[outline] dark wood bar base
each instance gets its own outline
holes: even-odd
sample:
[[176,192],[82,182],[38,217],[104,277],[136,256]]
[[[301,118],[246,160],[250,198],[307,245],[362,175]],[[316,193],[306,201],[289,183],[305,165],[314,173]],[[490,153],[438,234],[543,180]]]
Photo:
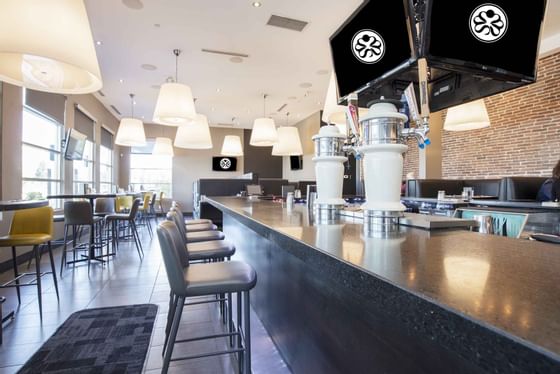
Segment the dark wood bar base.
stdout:
[[255,267],[259,278],[258,285],[253,292],[252,305],[283,357],[294,373],[475,373],[490,372],[499,373],[558,372],[560,365],[556,355],[468,317],[429,298],[398,286],[274,229],[231,206],[223,198],[216,198],[211,204],[223,212],[223,226],[226,236],[235,244],[239,258]]

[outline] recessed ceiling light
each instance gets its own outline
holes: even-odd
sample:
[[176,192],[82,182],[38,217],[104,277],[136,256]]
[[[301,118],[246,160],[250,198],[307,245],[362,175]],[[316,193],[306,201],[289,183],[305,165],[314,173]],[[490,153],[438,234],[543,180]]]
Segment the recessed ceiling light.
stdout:
[[142,9],[144,5],[143,4],[141,0],[122,0],[122,3],[127,7],[131,9],[138,10]]
[[157,23],[156,24],[155,22],[154,27],[159,28],[161,27],[161,24]]
[[141,67],[142,68],[149,71],[153,71],[157,69],[158,68],[154,65],[150,64],[142,64]]
[[138,103],[135,101],[133,101],[133,105],[136,105]]
[[321,69],[323,70],[319,70],[315,73],[318,75],[327,75],[329,72],[329,70],[327,70]]
[[119,79],[119,81],[121,84],[125,82],[124,81],[123,79]]
[[262,3],[258,1],[254,1],[253,3],[252,1],[252,6],[255,7],[261,7],[262,5]]
[[101,45],[103,44],[102,41],[98,40],[97,42],[96,40],[96,45],[100,46]]
[[240,57],[237,56],[229,58],[230,62],[235,63],[242,63],[243,61],[244,60]]
[[312,84],[308,82],[304,82],[300,84],[299,83],[299,87],[304,88],[308,88],[312,87]]
[[220,93],[221,91],[220,87],[219,89],[218,87],[216,90],[217,93]]

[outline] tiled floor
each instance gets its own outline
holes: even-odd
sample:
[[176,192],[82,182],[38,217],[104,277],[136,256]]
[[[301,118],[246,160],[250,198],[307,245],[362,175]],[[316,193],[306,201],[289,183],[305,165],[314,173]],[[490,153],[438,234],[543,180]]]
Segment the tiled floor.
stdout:
[[[141,261],[132,243],[121,245],[118,255],[106,265],[93,264],[88,277],[87,266],[81,265],[65,269],[62,277],[59,281],[60,302],[57,301],[51,275],[43,276],[43,322],[39,317],[36,286],[22,288],[22,304],[18,307],[15,289],[0,289],[0,295],[8,298],[4,306],[4,314],[11,310],[16,310],[16,319],[4,327],[4,342],[0,347],[0,374],[15,373],[73,312],[86,308],[145,303],[157,304],[159,308],[150,346],[144,368],[144,373],[159,373],[162,365],[161,353],[168,305],[169,289],[156,235],[152,240],[146,231],[141,234],[145,255]],[[252,373],[290,373],[254,312],[251,315],[252,339]],[[187,307],[184,312],[179,337],[213,333],[223,329],[215,303]],[[208,373],[237,373],[236,360],[231,356],[213,357],[172,363],[169,372]],[[175,345],[174,355],[193,354],[225,345],[225,338],[220,341],[207,341]],[[0,273],[0,284],[12,277],[13,272]],[[55,254],[55,264],[59,272],[61,249],[56,249]],[[45,254],[42,259],[42,270],[51,269]],[[19,271],[26,271],[27,265],[21,265]],[[34,270],[33,262],[29,271]]]

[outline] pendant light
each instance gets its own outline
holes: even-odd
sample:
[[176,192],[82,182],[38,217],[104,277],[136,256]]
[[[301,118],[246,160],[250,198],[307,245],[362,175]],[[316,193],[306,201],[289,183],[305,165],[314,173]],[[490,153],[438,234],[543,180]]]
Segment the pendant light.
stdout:
[[195,120],[183,126],[178,127],[174,143],[175,147],[190,149],[209,149],[213,148],[207,117],[201,114],[197,114]]
[[272,156],[296,156],[303,155],[303,151],[299,134],[297,127],[292,126],[288,126],[288,119],[289,113],[286,113],[286,126],[277,128],[278,138],[278,142],[273,145],[272,152]]
[[491,126],[486,106],[483,99],[479,99],[468,103],[452,107],[448,109],[444,123],[444,130],[451,131],[464,131],[483,128]]
[[83,94],[95,92],[102,88],[101,76],[86,9],[82,0],[59,0],[55,1],[35,0],[2,0],[0,14],[0,81],[36,90],[64,94]]
[[172,142],[170,138],[165,137],[165,129],[163,132],[163,136],[161,137],[156,137],[152,153],[154,155],[165,156],[169,156],[173,157],[174,155],[173,146]]
[[272,146],[276,143],[278,139],[278,135],[276,129],[274,121],[272,118],[266,118],[266,100],[267,96],[265,93],[263,96],[263,118],[257,118],[254,123],[250,139],[250,145],[259,147]]
[[158,124],[172,126],[182,126],[195,119],[196,113],[192,92],[190,87],[186,85],[178,83],[178,58],[181,52],[179,49],[174,49],[173,52],[176,58],[176,69],[175,80],[169,78],[167,83],[165,83],[161,86],[154,113],[153,121]]
[[243,148],[241,142],[240,137],[235,135],[226,135],[222,146],[221,153],[222,156],[230,156],[234,157],[239,156],[243,156]]
[[134,118],[134,97],[135,95],[131,93],[129,95],[131,99],[131,118],[122,118],[120,122],[119,126],[115,140],[115,144],[123,146],[144,146],[146,143],[145,133],[142,121]]
[[[340,105],[338,103],[339,97],[334,71],[331,75],[324,105],[322,117],[321,116],[322,121],[328,124],[335,125],[338,127],[341,133],[347,134],[346,106]],[[358,113],[360,117],[365,116],[368,111],[366,108],[359,108]]]

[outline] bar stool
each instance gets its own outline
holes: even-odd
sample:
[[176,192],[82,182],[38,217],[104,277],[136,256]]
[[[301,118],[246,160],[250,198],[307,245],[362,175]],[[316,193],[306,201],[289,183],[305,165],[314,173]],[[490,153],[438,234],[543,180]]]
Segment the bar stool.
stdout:
[[[65,265],[72,264],[87,260],[89,272],[92,259],[98,259],[95,253],[96,247],[104,245],[101,241],[96,241],[96,226],[102,222],[102,217],[94,216],[91,204],[87,201],[66,201],[64,204],[64,229],[63,250],[61,258],[61,264],[60,273],[61,277]],[[67,254],[69,251],[67,248],[69,227],[72,229],[72,237],[73,245],[71,250],[73,255],[72,261],[67,262]],[[78,243],[83,227],[89,227],[89,239],[87,243]],[[86,259],[76,259],[76,250],[83,250],[87,250]]]
[[[53,235],[53,209],[49,206],[15,211],[10,227],[9,234],[5,236],[0,237],[0,247],[12,247],[12,260],[15,278],[1,285],[0,288],[16,287],[18,299],[18,303],[21,304],[20,287],[35,285],[37,286],[38,300],[41,319],[42,319],[42,302],[41,277],[49,273],[52,273],[57,299],[59,299],[58,287],[54,262],[52,253],[51,242]],[[36,269],[35,273],[18,273],[16,255],[16,248],[22,246],[32,246]],[[47,245],[51,266],[51,272],[41,272],[39,247],[45,242]],[[37,279],[28,283],[20,284],[20,279],[25,276],[33,276]]]
[[[166,345],[163,350],[164,357],[162,373],[167,373],[171,361],[177,361],[233,353],[237,353],[240,368],[247,374],[251,371],[250,309],[250,299],[249,292],[256,284],[257,277],[253,268],[248,264],[236,261],[188,265],[188,252],[183,250],[183,240],[177,227],[172,221],[164,221],[158,226],[157,233],[170,287],[173,294],[173,306],[168,313],[168,317],[172,322]],[[232,314],[227,315],[230,326],[229,332],[185,339],[177,340],[177,335],[186,299],[192,297],[237,293],[238,310],[236,327],[233,325]],[[181,343],[222,337],[230,337],[230,345],[231,349],[176,358],[171,358],[175,343]]]
[[142,259],[144,255],[142,246],[137,229],[136,222],[135,222],[139,207],[140,203],[140,199],[135,199],[132,204],[130,211],[127,213],[116,213],[105,216],[105,221],[111,224],[112,242],[113,251],[114,253],[116,248],[118,251],[118,244],[119,234],[117,226],[119,222],[123,222],[128,223],[130,229],[134,240],[137,251],[139,255],[140,259]]
[[183,214],[180,207],[180,204],[173,200],[171,208],[177,208],[177,209],[181,216],[181,219],[183,219],[186,225],[210,224],[213,224],[212,220],[208,219],[202,219],[204,218],[198,219],[186,219]]
[[129,212],[132,206],[134,200],[132,196],[127,195],[125,196],[117,196],[115,202],[115,212],[118,213],[125,213]]
[[[186,231],[190,233],[190,232],[209,231],[217,230],[217,226],[215,225],[210,221],[210,222],[193,223],[189,224],[185,223],[186,229]],[[187,222],[180,208],[176,205],[172,205],[170,211],[175,211],[180,217],[180,221],[183,222]]]
[[181,225],[182,220],[180,218],[179,214],[175,211],[171,210],[167,214],[166,218],[177,226],[181,234],[181,238],[184,238],[183,244],[189,253],[189,259],[191,263],[195,261],[222,261],[225,259],[230,259],[235,253],[235,246],[231,243],[225,240],[219,240],[205,241],[193,243],[187,243],[186,236],[185,225]]
[[140,223],[139,221],[138,226],[142,225],[143,226],[147,226],[150,237],[153,237],[152,228],[149,217],[150,211],[150,205],[151,193],[144,193],[143,200],[142,204],[139,207],[140,219]]

